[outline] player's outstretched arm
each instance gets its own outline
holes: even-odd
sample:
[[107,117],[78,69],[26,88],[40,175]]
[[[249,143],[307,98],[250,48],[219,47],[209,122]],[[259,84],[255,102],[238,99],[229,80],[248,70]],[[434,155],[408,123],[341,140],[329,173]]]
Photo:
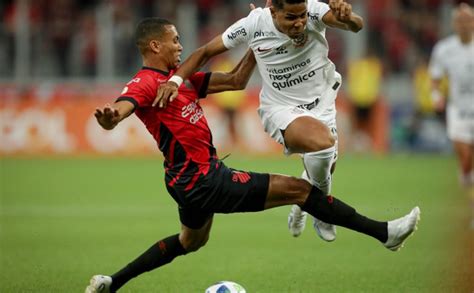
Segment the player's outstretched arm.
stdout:
[[127,117],[132,113],[134,109],[134,105],[130,102],[126,101],[120,101],[111,106],[110,104],[106,104],[103,108],[96,108],[94,115],[96,117],[97,121],[101,127],[107,130],[111,130],[121,121]]
[[207,93],[215,93],[224,91],[237,90],[241,90],[245,88],[247,84],[255,67],[256,63],[255,57],[252,50],[250,48],[245,55],[235,67],[232,71],[226,73],[224,72],[212,72],[208,87]]
[[352,11],[352,6],[348,3],[343,0],[330,0],[329,3],[330,11],[324,15],[322,19],[325,24],[331,27],[347,30],[354,32],[360,31],[363,27],[363,19],[358,15]]

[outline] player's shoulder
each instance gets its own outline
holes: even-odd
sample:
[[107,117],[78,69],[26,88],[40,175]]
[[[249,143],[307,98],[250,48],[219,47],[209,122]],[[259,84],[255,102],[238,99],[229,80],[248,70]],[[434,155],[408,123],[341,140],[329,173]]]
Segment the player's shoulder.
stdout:
[[271,16],[270,9],[268,8],[263,8],[259,7],[251,11],[250,12],[247,17],[247,21],[251,24],[257,25],[259,26],[263,25],[269,20],[271,20]]
[[[318,13],[322,12],[324,13],[328,11],[329,9],[328,3],[327,5],[326,3],[316,0],[308,0],[307,9],[309,13]],[[321,17],[323,16],[322,14]]]
[[455,35],[451,35],[442,39],[437,42],[436,47],[439,50],[448,50],[457,47],[459,42],[458,39],[459,38]]
[[330,10],[329,6],[325,3],[317,0],[309,0],[307,5],[307,9],[308,19],[309,23],[315,25],[322,30],[325,26],[322,20],[325,14],[329,12]]

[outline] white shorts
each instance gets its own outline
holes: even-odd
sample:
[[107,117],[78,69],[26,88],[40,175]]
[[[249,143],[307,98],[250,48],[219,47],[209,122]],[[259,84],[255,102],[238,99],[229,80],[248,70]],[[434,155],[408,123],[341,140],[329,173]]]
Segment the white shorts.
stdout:
[[282,105],[260,107],[258,110],[264,129],[273,139],[284,146],[284,153],[287,155],[293,154],[285,145],[282,131],[286,129],[291,122],[300,117],[306,116],[314,118],[325,124],[331,131],[336,138],[336,144],[337,142],[336,111],[335,102],[324,111],[318,111],[316,107],[310,110],[305,109],[297,106],[280,106]]
[[474,108],[460,108],[452,105],[448,105],[447,110],[447,130],[448,136],[452,141],[456,141],[474,145]]

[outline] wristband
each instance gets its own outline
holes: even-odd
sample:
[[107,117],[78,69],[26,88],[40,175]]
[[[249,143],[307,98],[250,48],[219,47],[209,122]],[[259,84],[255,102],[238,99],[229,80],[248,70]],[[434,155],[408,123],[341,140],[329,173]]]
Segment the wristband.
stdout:
[[171,81],[177,84],[178,89],[183,82],[183,78],[181,78],[181,77],[177,75],[173,75],[168,81],[168,82]]

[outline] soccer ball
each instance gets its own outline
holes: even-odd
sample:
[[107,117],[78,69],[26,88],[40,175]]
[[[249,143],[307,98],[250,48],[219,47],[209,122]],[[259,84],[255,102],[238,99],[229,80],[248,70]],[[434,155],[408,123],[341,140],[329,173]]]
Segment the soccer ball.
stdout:
[[234,282],[230,281],[220,281],[206,289],[205,293],[246,293],[246,290],[240,285]]

